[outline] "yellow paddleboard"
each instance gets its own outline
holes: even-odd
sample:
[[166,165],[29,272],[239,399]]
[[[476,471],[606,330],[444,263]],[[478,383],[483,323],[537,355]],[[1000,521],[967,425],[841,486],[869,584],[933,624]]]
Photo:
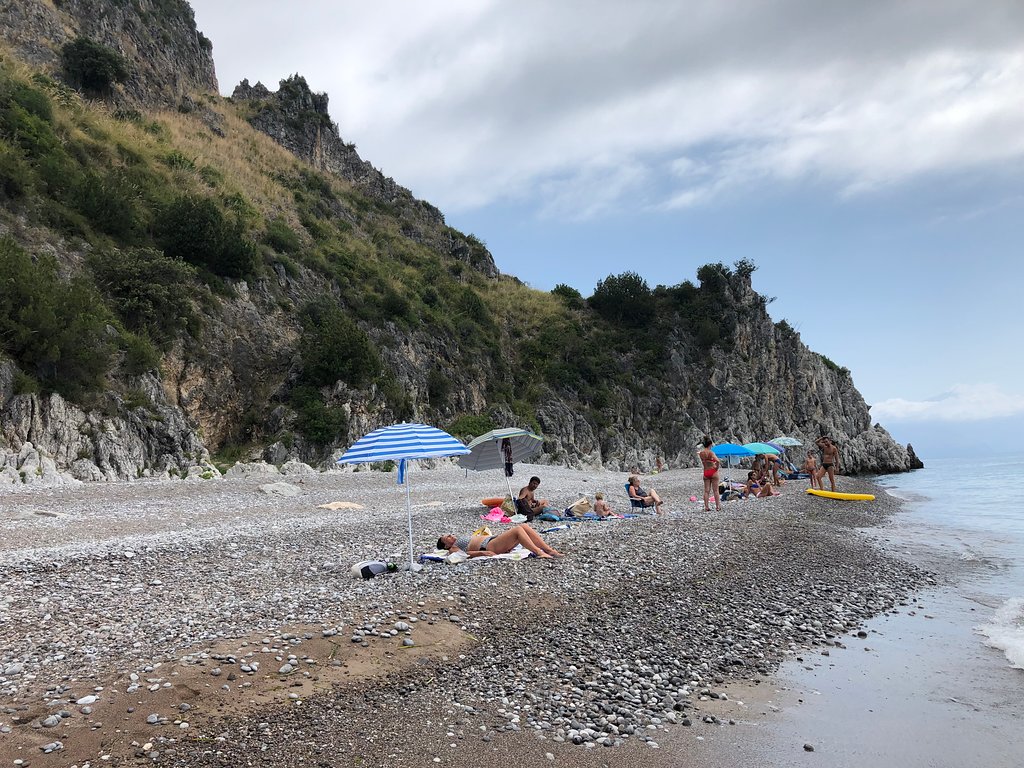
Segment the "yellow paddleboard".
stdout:
[[871,501],[875,499],[874,495],[869,494],[847,493],[834,492],[815,489],[807,489],[806,493],[826,498],[846,500],[862,500]]

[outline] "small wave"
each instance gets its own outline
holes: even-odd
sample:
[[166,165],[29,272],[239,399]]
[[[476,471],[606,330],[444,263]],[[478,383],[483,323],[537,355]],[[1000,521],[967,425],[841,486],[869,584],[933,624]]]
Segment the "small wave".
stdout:
[[976,627],[976,631],[986,636],[986,645],[1003,651],[1013,668],[1024,669],[1024,598],[1011,598],[996,610],[991,623]]
[[890,496],[906,502],[915,503],[931,501],[932,497],[913,491],[902,488],[884,487],[885,493]]

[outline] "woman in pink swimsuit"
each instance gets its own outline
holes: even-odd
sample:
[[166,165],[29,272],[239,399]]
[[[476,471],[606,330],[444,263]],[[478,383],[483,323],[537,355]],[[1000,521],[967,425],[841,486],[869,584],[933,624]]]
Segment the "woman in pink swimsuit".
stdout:
[[698,454],[703,467],[703,498],[705,511],[710,511],[709,502],[709,496],[713,493],[715,502],[716,511],[720,511],[720,503],[717,491],[719,483],[719,461],[711,449],[712,442],[709,436],[705,435],[702,442],[703,448]]

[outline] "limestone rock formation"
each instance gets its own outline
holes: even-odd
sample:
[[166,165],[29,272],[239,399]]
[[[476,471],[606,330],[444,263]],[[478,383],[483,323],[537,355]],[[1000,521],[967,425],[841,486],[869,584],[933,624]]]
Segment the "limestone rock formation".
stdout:
[[909,462],[908,469],[912,470],[919,469],[923,469],[925,465],[916,454],[911,444],[907,444],[907,451]]
[[131,2],[111,2],[107,0],[19,0],[0,4],[0,37],[22,60],[53,73],[60,70],[60,47],[80,35],[119,52],[128,62],[129,76],[118,92],[118,98],[141,104],[180,105],[182,98],[194,92],[216,92],[218,87],[212,56],[212,43],[196,29],[193,11],[186,0],[135,0]]
[[114,394],[108,394],[111,415],[95,409],[88,411],[68,402],[58,394],[13,394],[14,365],[4,361],[0,366],[0,464],[15,472],[24,484],[36,483],[36,476],[50,485],[77,480],[121,480],[142,477],[145,471],[186,475],[193,466],[200,473],[217,471],[209,463],[209,453],[180,409],[168,403],[160,382],[150,374],[138,377],[136,393],[148,402],[145,406],[128,407]]
[[282,81],[277,92],[270,92],[260,81],[253,85],[244,79],[233,91],[232,100],[252,102],[255,109],[250,121],[252,125],[317,170],[333,174],[352,183],[364,194],[391,207],[402,223],[402,235],[448,254],[491,277],[499,274],[493,258],[486,248],[446,227],[443,215],[436,207],[414,197],[410,191],[383,174],[358,155],[355,145],[344,142],[329,115],[327,94],[313,93],[303,77],[296,75]]

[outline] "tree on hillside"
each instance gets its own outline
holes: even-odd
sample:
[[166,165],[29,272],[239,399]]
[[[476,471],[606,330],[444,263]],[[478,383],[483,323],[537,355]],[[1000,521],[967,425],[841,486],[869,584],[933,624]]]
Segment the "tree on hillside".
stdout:
[[62,65],[69,83],[91,96],[101,96],[109,94],[115,82],[124,82],[129,74],[126,61],[118,52],[104,45],[84,37],[78,37],[73,41],[65,44],[61,50]]
[[208,197],[180,196],[158,215],[154,228],[157,241],[169,257],[179,259],[210,270],[213,274],[233,278],[244,278],[253,273],[258,265],[258,254],[253,244],[245,236],[240,222],[228,220],[214,201]]
[[635,272],[627,271],[617,276],[611,275],[597,283],[594,293],[588,301],[592,308],[608,320],[616,324],[634,328],[648,325],[654,318],[656,311],[651,290],[645,280]]

